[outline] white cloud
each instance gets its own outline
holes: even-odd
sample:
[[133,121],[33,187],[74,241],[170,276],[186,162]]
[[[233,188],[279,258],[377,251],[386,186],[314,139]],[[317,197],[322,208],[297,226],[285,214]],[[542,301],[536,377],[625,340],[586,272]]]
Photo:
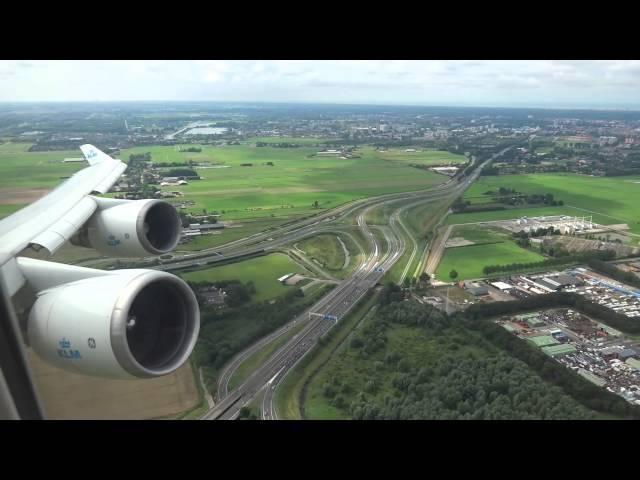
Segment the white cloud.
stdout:
[[0,61],[0,101],[93,100],[136,100],[303,101],[374,103],[456,104],[481,103],[485,105],[506,103],[533,104],[560,102],[624,102],[636,105],[640,103],[640,61],[575,61],[569,60],[537,61],[457,60],[453,61],[367,60],[283,60],[275,61],[257,60],[141,61],[123,60],[101,61],[33,61]]

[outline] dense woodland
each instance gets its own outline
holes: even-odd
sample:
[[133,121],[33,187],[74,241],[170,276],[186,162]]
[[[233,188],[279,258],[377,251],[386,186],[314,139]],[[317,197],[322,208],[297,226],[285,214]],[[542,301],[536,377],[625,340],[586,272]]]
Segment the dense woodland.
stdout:
[[[629,404],[620,397],[594,385],[488,319],[496,313],[505,313],[566,304],[569,300],[578,309],[589,310],[576,299],[555,295],[542,296],[520,302],[500,302],[493,304],[472,306],[472,311],[448,316],[431,307],[403,299],[403,293],[397,286],[388,284],[382,293],[378,313],[352,336],[348,344],[321,373],[322,395],[330,405],[356,419],[589,419],[599,417],[604,413],[615,417],[640,418],[640,409]],[[412,329],[400,346],[394,339],[402,329]]]

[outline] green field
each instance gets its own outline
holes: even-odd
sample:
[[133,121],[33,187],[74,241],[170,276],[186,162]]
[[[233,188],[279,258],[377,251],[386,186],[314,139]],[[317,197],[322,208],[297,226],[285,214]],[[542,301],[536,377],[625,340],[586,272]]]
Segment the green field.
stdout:
[[181,274],[184,279],[196,282],[207,281],[211,282],[237,279],[244,283],[253,281],[256,288],[256,293],[253,300],[258,301],[270,300],[283,294],[292,287],[281,284],[277,279],[282,276],[289,273],[305,273],[304,269],[282,254],[272,254],[227,265]]
[[362,149],[363,153],[371,154],[376,158],[383,160],[400,163],[426,165],[452,165],[464,163],[467,161],[466,157],[449,152],[432,149],[424,149],[416,148],[414,152],[405,152],[406,148],[389,148],[388,150],[382,151],[370,149]]
[[82,157],[80,150],[74,151],[34,152],[27,152],[32,144],[24,143],[6,143],[0,145],[0,188],[9,187],[20,187],[39,188],[55,186],[60,182],[60,177],[70,175],[88,165],[84,162],[74,163],[63,163],[63,159]]
[[345,260],[345,255],[342,247],[335,234],[321,234],[296,243],[297,249],[303,251],[307,257],[315,261],[324,268],[330,271],[342,271]]
[[492,243],[506,241],[510,241],[510,235],[506,230],[495,228],[486,227],[484,228],[480,228],[476,226],[460,226],[454,228],[449,238],[460,237],[476,243]]
[[[443,176],[427,171],[417,170],[402,162],[387,161],[380,158],[369,148],[358,152],[361,158],[348,159],[309,157],[319,150],[311,147],[289,148],[253,147],[244,145],[219,147],[202,145],[202,153],[182,153],[171,147],[139,147],[122,151],[121,158],[126,159],[130,154],[150,152],[155,162],[173,162],[190,160],[215,162],[229,168],[197,169],[203,179],[182,187],[168,187],[183,192],[186,199],[195,201],[196,205],[187,211],[198,211],[204,208],[223,213],[224,219],[242,219],[250,217],[287,217],[318,212],[312,205],[317,201],[320,209],[332,208],[349,201],[373,195],[426,188],[442,182]],[[254,166],[239,166],[248,162]]]
[[[48,190],[62,182],[61,177],[67,177],[84,167],[85,163],[62,163],[64,158],[81,156],[81,151],[37,152],[27,152],[31,144],[23,143],[6,143],[0,145],[0,215],[11,213],[42,195]],[[30,189],[37,190],[44,189],[43,191],[29,192],[24,191]]]
[[573,174],[532,174],[528,175],[511,175],[482,177],[467,190],[464,198],[474,203],[486,198],[485,191],[497,191],[500,187],[513,188],[518,192],[531,194],[552,193],[556,199],[565,202],[563,207],[520,208],[511,210],[455,214],[448,217],[448,224],[515,218],[522,216],[559,215],[592,215],[595,222],[605,224],[627,223],[633,233],[640,233],[640,217],[638,207],[640,203],[640,176],[614,177],[595,177]]
[[[177,146],[145,146],[122,150],[118,157],[126,161],[130,155],[151,152],[153,162],[157,163],[194,161],[220,164],[227,168],[197,169],[203,179],[179,188],[185,194],[185,198],[197,202],[192,211],[198,211],[203,208],[224,212],[224,219],[240,219],[260,217],[288,218],[296,215],[314,213],[313,203],[317,201],[321,209],[334,207],[348,201],[373,195],[426,188],[442,182],[443,176],[411,167],[405,155],[389,152],[376,152],[369,146],[356,151],[361,158],[346,159],[310,157],[319,150],[310,146],[291,148],[254,147],[249,145],[219,146],[201,146],[203,152],[180,152]],[[12,204],[16,207],[5,207],[0,213],[9,212],[29,202],[21,199],[8,188],[34,189],[41,188],[50,189],[60,182],[60,177],[68,176],[87,165],[83,163],[62,164],[64,158],[81,156],[80,151],[28,152],[29,143],[7,143],[0,145],[0,188],[11,201],[2,200],[0,204]],[[410,159],[416,163],[465,161],[464,157],[444,152],[429,151],[420,153]],[[313,144],[323,139],[295,139],[300,144]],[[268,141],[294,141],[291,139],[270,137]],[[252,167],[240,167],[244,163],[253,163]],[[274,166],[268,166],[266,162],[273,162]]]
[[459,273],[455,281],[484,277],[483,268],[488,265],[534,262],[544,260],[542,256],[520,247],[508,238],[508,234],[504,234],[482,229],[466,227],[462,229],[455,228],[450,237],[462,237],[473,242],[500,242],[447,248],[436,272],[436,277],[443,281],[450,281],[449,272],[454,269]]

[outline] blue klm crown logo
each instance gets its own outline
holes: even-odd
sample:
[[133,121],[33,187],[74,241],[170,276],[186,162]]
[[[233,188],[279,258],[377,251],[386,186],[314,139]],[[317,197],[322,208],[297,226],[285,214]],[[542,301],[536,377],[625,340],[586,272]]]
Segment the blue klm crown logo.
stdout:
[[116,239],[117,238],[113,235],[109,235],[107,238],[107,244],[110,246],[116,246],[120,244],[121,242],[120,240]]
[[87,158],[93,158],[93,157],[97,156],[97,152],[94,150],[90,150],[87,154]]
[[81,359],[82,357],[79,351],[71,349],[71,342],[64,337],[58,342],[60,348],[57,351],[58,356],[63,358],[72,359]]

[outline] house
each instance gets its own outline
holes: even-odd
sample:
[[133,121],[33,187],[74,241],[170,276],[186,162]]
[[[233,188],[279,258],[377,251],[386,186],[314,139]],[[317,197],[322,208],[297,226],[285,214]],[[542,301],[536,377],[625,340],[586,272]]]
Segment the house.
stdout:
[[199,291],[200,295],[204,300],[205,305],[224,306],[225,302],[225,292],[215,287],[208,287]]

